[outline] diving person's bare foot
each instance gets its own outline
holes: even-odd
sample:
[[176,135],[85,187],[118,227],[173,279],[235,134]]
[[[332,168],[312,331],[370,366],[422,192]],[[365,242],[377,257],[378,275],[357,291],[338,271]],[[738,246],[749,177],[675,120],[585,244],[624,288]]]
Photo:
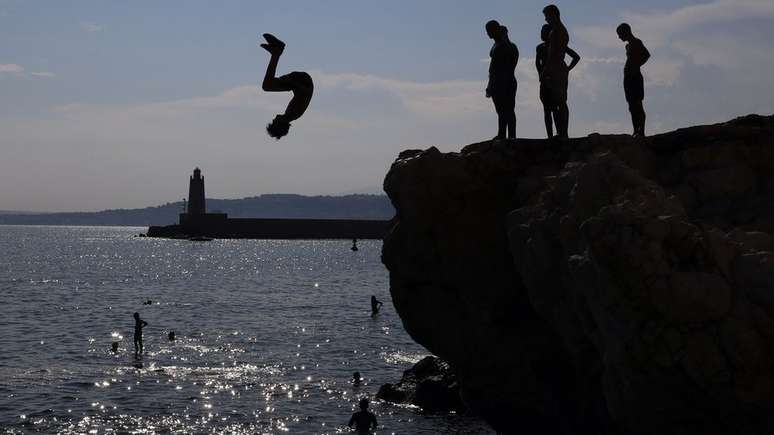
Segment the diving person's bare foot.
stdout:
[[274,46],[280,47],[281,50],[283,50],[285,46],[285,43],[277,38],[273,35],[269,33],[264,33],[263,35],[264,39],[268,42],[269,45]]

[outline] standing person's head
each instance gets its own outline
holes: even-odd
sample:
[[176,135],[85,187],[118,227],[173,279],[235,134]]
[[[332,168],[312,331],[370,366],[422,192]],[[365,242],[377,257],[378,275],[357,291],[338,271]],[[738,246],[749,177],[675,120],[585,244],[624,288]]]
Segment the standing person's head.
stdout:
[[553,25],[560,22],[560,12],[558,7],[554,4],[550,4],[543,9],[543,13],[546,21],[549,25]]
[[362,398],[359,402],[359,407],[364,411],[368,409],[369,405],[369,400],[366,398]]
[[541,40],[548,43],[552,29],[551,25],[547,24],[546,24],[542,26],[541,31]]
[[493,40],[497,40],[501,38],[502,32],[502,27],[497,20],[491,20],[486,23],[485,27],[487,35]]
[[286,116],[279,113],[266,127],[267,133],[272,137],[278,140],[288,134],[291,125]]
[[619,37],[622,41],[627,41],[631,40],[633,36],[631,27],[630,25],[626,23],[622,23],[617,27],[616,31]]
[[133,315],[133,316],[135,320],[139,320],[140,318],[140,316],[138,312],[135,312]]

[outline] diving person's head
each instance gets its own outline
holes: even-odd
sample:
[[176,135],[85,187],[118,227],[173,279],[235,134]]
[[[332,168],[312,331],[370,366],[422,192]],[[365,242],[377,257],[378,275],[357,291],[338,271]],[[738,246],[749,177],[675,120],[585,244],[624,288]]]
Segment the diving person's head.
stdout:
[[291,125],[286,116],[279,113],[266,127],[267,133],[272,137],[278,140],[288,134]]

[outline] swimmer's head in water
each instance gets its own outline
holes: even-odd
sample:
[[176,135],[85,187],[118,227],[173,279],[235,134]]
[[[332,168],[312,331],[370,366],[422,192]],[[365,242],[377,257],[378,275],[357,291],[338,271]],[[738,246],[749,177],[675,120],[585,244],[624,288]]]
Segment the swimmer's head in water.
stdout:
[[622,41],[626,41],[631,38],[632,34],[632,30],[629,24],[625,23],[622,23],[617,27],[616,31],[619,37]]
[[291,124],[284,115],[277,115],[266,127],[267,133],[272,137],[278,140],[288,134]]
[[369,404],[369,402],[367,398],[362,398],[359,402],[359,408],[360,406],[361,410],[365,410],[368,408]]
[[133,316],[135,319],[139,319],[140,316],[138,312],[135,312]]
[[541,40],[545,42],[548,42],[550,35],[552,29],[550,25],[546,24],[542,26],[541,31]]

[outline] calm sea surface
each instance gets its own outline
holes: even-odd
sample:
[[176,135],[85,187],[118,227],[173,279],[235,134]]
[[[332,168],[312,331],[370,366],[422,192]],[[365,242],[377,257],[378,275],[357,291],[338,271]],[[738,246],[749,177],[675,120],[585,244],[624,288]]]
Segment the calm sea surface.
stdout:
[[[347,241],[231,241],[194,242],[131,237],[145,228],[0,226],[0,428],[6,432],[77,433],[347,433],[346,424],[360,397],[373,397],[382,383],[398,381],[403,370],[429,353],[409,338],[391,304],[387,272],[379,261],[381,242],[361,241],[359,252],[351,252]],[[426,416],[416,409],[374,401],[372,407],[380,422],[379,434],[491,434],[480,421],[456,415]],[[146,352],[142,359],[135,359],[132,339],[135,310],[149,323],[144,332]],[[369,300],[372,294],[386,303],[381,314],[371,319]],[[359,371],[366,380],[359,388],[351,385],[352,372]],[[118,354],[110,351],[111,342],[120,341]],[[168,331],[176,331],[177,341],[167,340]]]

